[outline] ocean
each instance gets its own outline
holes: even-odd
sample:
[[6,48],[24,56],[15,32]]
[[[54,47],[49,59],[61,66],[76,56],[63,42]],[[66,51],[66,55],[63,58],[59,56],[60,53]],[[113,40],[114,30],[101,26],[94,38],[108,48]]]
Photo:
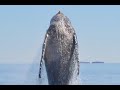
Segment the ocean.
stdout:
[[[40,80],[38,77],[39,65],[37,64],[0,64],[0,85],[48,85],[47,76],[45,70],[43,65],[42,74],[43,72],[42,77]],[[80,66],[80,81],[81,85],[120,85],[120,63],[92,63],[94,64],[88,63],[81,63]]]

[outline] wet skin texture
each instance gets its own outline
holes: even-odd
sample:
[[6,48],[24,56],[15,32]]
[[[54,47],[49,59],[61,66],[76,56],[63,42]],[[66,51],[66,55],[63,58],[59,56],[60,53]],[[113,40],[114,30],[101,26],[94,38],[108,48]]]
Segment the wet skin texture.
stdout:
[[41,60],[42,58],[45,62],[46,69],[48,78],[48,81],[50,85],[70,85],[74,83],[74,79],[78,77],[79,75],[79,65],[78,50],[78,46],[76,34],[74,29],[71,24],[70,20],[65,16],[64,15],[63,13],[59,12],[54,16],[53,17],[50,22],[50,25],[46,33],[43,45],[42,51],[42,55]]

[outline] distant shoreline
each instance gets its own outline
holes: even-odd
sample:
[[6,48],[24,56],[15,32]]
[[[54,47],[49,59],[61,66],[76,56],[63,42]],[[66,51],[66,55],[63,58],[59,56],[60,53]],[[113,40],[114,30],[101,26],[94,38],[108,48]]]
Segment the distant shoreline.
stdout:
[[97,62],[91,62],[94,63],[105,63],[103,62],[95,61]]
[[79,62],[82,63],[105,63],[103,62],[98,61],[95,61],[91,62]]

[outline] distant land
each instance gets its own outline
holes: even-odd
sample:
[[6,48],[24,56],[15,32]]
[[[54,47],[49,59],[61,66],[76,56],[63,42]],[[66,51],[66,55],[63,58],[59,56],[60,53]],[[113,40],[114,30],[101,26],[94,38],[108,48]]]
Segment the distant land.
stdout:
[[79,62],[82,63],[105,63],[101,61],[94,61],[92,62]]
[[95,61],[93,62],[91,63],[103,63],[105,62],[97,61]]

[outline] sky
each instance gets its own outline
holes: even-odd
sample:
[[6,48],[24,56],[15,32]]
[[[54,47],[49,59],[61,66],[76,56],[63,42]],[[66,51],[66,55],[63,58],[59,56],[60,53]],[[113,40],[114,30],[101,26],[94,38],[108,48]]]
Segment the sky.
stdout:
[[69,18],[76,32],[78,40],[79,48],[79,55],[80,61],[100,61],[109,62],[120,63],[120,6],[114,5],[1,5],[0,8],[0,63],[31,63],[35,60],[37,59],[39,60],[41,56],[41,50],[45,34],[49,26],[51,18],[60,10],[63,14]]

